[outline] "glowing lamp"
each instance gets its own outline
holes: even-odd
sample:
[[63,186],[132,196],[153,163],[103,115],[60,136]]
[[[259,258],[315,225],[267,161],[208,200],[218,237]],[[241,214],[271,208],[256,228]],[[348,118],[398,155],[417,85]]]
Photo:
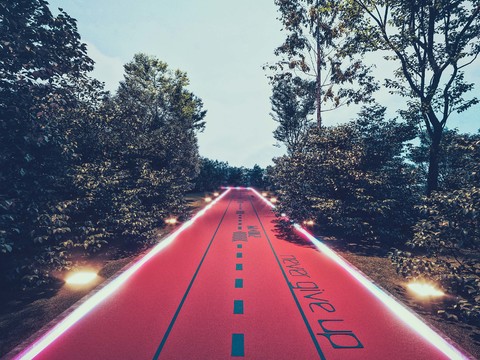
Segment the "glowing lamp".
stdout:
[[267,197],[268,195],[268,193],[267,192],[263,192],[262,195],[263,197]]
[[285,217],[288,215],[286,213],[282,213],[281,216],[281,217]]
[[416,282],[412,282],[407,285],[407,288],[412,291],[415,295],[422,298],[433,297],[440,297],[446,295],[442,291],[436,288],[432,285],[427,283]]
[[273,197],[271,199],[270,197],[270,202],[274,204],[278,202],[277,198]]
[[220,195],[219,192],[215,192],[213,195],[215,196],[213,197],[218,197]]
[[205,199],[205,202],[209,203],[212,202],[212,198],[210,197],[205,197],[204,201]]
[[169,218],[165,220],[165,223],[169,225],[173,225],[177,224],[177,219],[172,217],[173,218]]
[[85,285],[92,282],[97,278],[97,274],[95,272],[85,271],[80,271],[70,274],[66,279],[66,283],[70,285]]
[[312,220],[307,220],[303,222],[304,225],[308,226],[312,226],[316,223]]

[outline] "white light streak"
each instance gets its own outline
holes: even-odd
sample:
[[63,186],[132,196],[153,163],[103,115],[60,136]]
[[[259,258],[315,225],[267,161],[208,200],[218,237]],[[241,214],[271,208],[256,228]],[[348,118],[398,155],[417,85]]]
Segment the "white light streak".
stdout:
[[[398,302],[391,296],[374,284],[354,267],[298,224],[293,224],[295,229],[306,237],[316,246],[319,251],[334,261],[360,283],[389,309],[402,322],[452,360],[468,360],[469,358],[463,354],[446,340],[427,325],[415,314],[410,310],[405,307]],[[275,205],[270,202],[259,194],[254,188],[248,188],[252,191],[262,200],[274,209]]]
[[32,359],[52,343],[60,336],[91,311],[99,304],[111,295],[117,290],[139,269],[152,258],[172,243],[178,235],[191,225],[209,209],[230,192],[229,188],[224,193],[198,213],[191,219],[187,221],[173,233],[157,245],[142,258],[96,293],[55,326],[39,339],[14,358],[17,359],[28,360]]

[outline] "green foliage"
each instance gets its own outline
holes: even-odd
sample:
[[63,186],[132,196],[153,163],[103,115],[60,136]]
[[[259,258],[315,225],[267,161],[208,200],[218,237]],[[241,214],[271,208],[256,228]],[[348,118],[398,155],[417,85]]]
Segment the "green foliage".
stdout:
[[308,132],[311,126],[311,122],[307,117],[313,113],[315,100],[313,95],[315,90],[312,82],[303,80],[299,77],[294,77],[290,74],[286,74],[273,80],[272,79],[273,87],[271,101],[273,113],[271,115],[274,120],[279,124],[273,134],[275,139],[285,145],[289,154],[302,149],[304,143]]
[[477,186],[449,192],[436,192],[431,198],[425,199],[424,203],[420,206],[420,213],[425,216],[415,227],[415,236],[411,244],[423,247],[428,247],[428,250],[437,253],[452,251],[459,249],[478,249],[480,245],[480,190]]
[[[344,47],[354,35],[356,23],[354,18],[344,16],[345,1],[341,0],[275,0],[279,14],[279,19],[287,36],[284,43],[275,50],[275,54],[280,59],[274,64],[265,67],[276,73],[269,78],[275,83],[292,74],[305,76],[302,85],[306,87],[303,95],[305,103],[309,103],[313,95],[317,112],[317,125],[321,127],[321,112],[329,111],[351,103],[372,102],[371,94],[377,89],[377,85],[370,73],[370,68],[364,65],[360,55],[353,51],[347,51]],[[299,108],[296,112],[300,113],[304,110]],[[314,91],[309,94],[310,88]]]
[[385,108],[376,106],[362,111],[357,121],[350,123],[320,130],[311,131],[303,151],[276,159],[274,182],[281,197],[279,212],[285,212],[295,220],[300,221],[314,218],[319,226],[332,230],[350,239],[360,239],[377,240],[389,244],[401,243],[409,236],[409,228],[416,218],[413,209],[416,194],[412,169],[400,159],[406,141],[410,140],[414,134],[410,126],[383,120]]
[[58,243],[62,238],[67,237],[70,229],[66,224],[69,215],[61,213],[65,200],[64,194],[72,190],[68,178],[69,164],[75,154],[75,147],[65,131],[66,125],[60,114],[77,103],[76,90],[77,84],[86,81],[86,73],[92,69],[93,62],[86,54],[86,47],[80,40],[74,20],[62,11],[56,17],[51,14],[45,0],[1,2],[0,7],[0,170],[0,269],[2,277],[13,278],[34,273],[36,261],[43,261],[60,266],[68,265]]
[[216,160],[211,160],[206,158],[202,158],[200,171],[195,181],[195,185],[194,190],[199,192],[216,190],[222,186],[250,186],[258,188],[265,188],[267,185],[267,181],[264,169],[257,165],[250,169],[242,167],[234,167],[225,162],[221,162]]
[[[440,192],[434,192],[429,198],[425,198],[418,206],[420,217],[414,228],[414,237],[406,244],[412,248],[412,252],[397,251],[391,256],[399,272],[409,278],[424,278],[438,282],[451,294],[456,294],[455,301],[448,304],[446,309],[440,311],[450,318],[458,319],[476,324],[480,319],[480,244],[480,191],[479,185],[480,164],[479,160],[480,142],[477,135],[459,134],[455,131],[449,131],[440,153],[441,174],[442,184],[445,190]],[[419,160],[422,153],[414,150],[412,158]]]
[[116,194],[105,202],[109,207],[106,226],[109,232],[121,234],[123,241],[131,242],[146,241],[154,228],[159,226],[164,218],[171,214],[180,214],[186,209],[182,199],[185,192],[192,189],[192,180],[198,175],[199,159],[196,132],[204,128],[202,101],[186,89],[189,83],[185,74],[179,71],[171,72],[165,63],[144,54],[136,54],[132,62],[125,65],[125,78],[110,105],[111,119],[108,123],[109,136],[104,140],[103,158],[109,159],[109,170],[114,173],[113,184],[107,181],[106,186],[114,186],[114,190],[106,192]]
[[449,117],[454,112],[459,113],[478,103],[478,99],[465,97],[473,88],[473,84],[466,81],[464,75],[464,69],[475,61],[480,52],[480,7],[469,0],[462,0],[454,2],[446,1],[431,1],[415,2],[404,0],[387,1],[383,0],[353,0],[349,10],[356,20],[358,36],[353,45],[357,50],[377,51],[383,54],[387,51],[385,59],[396,62],[398,67],[394,74],[396,79],[386,79],[385,86],[393,92],[410,99],[408,111],[418,117],[417,121],[424,122],[430,142],[428,153],[427,195],[438,189],[439,167],[439,150],[441,146],[442,136]]
[[440,283],[448,292],[457,296],[455,302],[447,308],[445,314],[449,316],[454,316],[467,322],[476,323],[480,320],[480,220],[480,187],[473,187],[447,192],[434,192],[430,198],[425,198],[423,202],[419,207],[421,218],[414,227],[414,235],[412,240],[407,243],[416,251],[415,256],[407,252],[397,251],[392,257],[398,271],[408,278],[426,278]]
[[268,187],[268,181],[266,177],[265,170],[260,167],[259,165],[255,164],[252,169],[248,169],[247,172],[247,176],[248,180],[246,185],[259,189],[264,189]]
[[26,286],[40,285],[49,279],[49,272],[54,269],[68,269],[78,260],[112,247],[137,246],[151,240],[154,229],[163,225],[163,219],[171,214],[179,215],[186,210],[182,195],[192,188],[192,179],[197,175],[199,162],[196,132],[203,130],[205,113],[201,100],[187,89],[189,82],[185,72],[169,70],[166,64],[150,56],[139,54],[125,66],[125,79],[115,96],[110,97],[99,82],[87,76],[94,63],[86,54],[86,46],[80,40],[75,21],[63,11],[56,17],[50,13],[46,0],[12,1],[0,4],[0,142],[0,281],[21,281]]
[[[480,134],[459,134],[457,130],[445,130],[442,142],[439,152],[439,189],[443,191],[449,191],[462,189],[479,183],[480,175],[476,166],[480,161]],[[430,146],[430,141],[427,134],[422,133],[420,136],[420,144],[412,148],[409,155],[410,160],[416,163],[424,180],[427,176],[428,166],[428,149]]]
[[202,158],[201,161],[199,174],[195,180],[195,184],[194,191],[198,192],[211,191],[215,190],[222,186],[228,186],[228,177],[230,166],[225,162],[221,162],[216,160],[212,160],[207,158]]

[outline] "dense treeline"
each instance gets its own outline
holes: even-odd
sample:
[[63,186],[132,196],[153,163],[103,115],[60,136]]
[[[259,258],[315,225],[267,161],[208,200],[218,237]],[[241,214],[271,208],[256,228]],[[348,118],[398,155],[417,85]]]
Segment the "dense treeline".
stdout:
[[[480,313],[480,134],[462,134],[447,128],[447,122],[453,112],[460,113],[478,103],[478,99],[466,97],[474,85],[465,79],[464,68],[474,63],[480,51],[480,7],[473,7],[469,1],[448,2],[434,1],[417,2],[405,1],[345,1],[275,0],[286,35],[285,42],[274,51],[280,60],[267,69],[272,70],[272,117],[279,124],[273,136],[286,147],[287,154],[274,160],[274,165],[269,174],[281,200],[277,208],[279,213],[287,213],[294,221],[314,220],[319,231],[333,233],[352,242],[361,242],[388,251],[399,272],[410,278],[420,278],[440,283],[448,292],[457,296],[445,314],[478,324]],[[398,67],[391,78],[384,79],[384,87],[406,98],[405,104],[399,104],[398,118],[385,119],[386,109],[372,101],[377,87],[370,76],[370,66],[363,55],[368,53],[383,56]],[[321,126],[328,110],[334,110],[342,105],[359,101],[366,103],[354,121],[328,127]],[[352,85],[359,90],[352,93]],[[366,87],[365,80],[373,82]]]
[[168,65],[153,57],[138,53],[126,66],[124,78],[115,94],[111,95],[103,90],[103,85],[88,75],[94,66],[78,33],[75,20],[63,11],[54,17],[45,0],[0,2],[0,13],[0,277],[2,281],[21,281],[27,285],[35,285],[47,280],[49,270],[69,268],[73,262],[111,246],[135,246],[149,241],[155,228],[162,225],[164,217],[185,212],[184,193],[192,189],[200,164],[196,134],[203,129],[205,112],[201,100],[187,89],[189,81],[185,73],[168,69]]
[[264,189],[270,186],[267,176],[266,171],[256,164],[250,169],[243,167],[237,167],[231,166],[226,162],[219,161],[206,158],[202,158],[199,173],[195,181],[195,185],[194,190],[198,192],[211,191],[215,190],[223,186],[250,186],[261,189]]

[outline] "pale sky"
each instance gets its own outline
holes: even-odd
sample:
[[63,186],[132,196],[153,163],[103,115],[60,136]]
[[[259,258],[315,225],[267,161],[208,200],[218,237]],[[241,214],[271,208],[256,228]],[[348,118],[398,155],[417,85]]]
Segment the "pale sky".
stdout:
[[[273,50],[282,43],[283,35],[273,0],[80,0],[49,0],[51,10],[61,7],[71,16],[77,20],[78,29],[83,41],[87,43],[89,55],[96,63],[96,68],[92,75],[106,84],[106,88],[114,92],[123,76],[123,64],[132,60],[135,53],[141,52],[154,56],[167,63],[170,68],[186,71],[191,83],[189,89],[203,100],[207,113],[205,131],[199,135],[200,152],[202,156],[229,162],[231,165],[251,167],[255,164],[265,167],[270,164],[272,157],[283,155],[283,150],[274,147],[273,131],[277,125],[269,116],[271,89],[261,65],[275,60]],[[464,132],[476,132],[480,126],[477,114],[480,107],[475,108],[451,119],[449,128],[457,127]],[[344,108],[325,115],[325,126],[347,121],[356,116],[357,109]],[[399,105],[399,101],[382,91],[377,97],[394,111]],[[480,83],[480,65],[478,61],[468,74],[476,83]],[[473,92],[480,98],[480,92],[478,88]]]

